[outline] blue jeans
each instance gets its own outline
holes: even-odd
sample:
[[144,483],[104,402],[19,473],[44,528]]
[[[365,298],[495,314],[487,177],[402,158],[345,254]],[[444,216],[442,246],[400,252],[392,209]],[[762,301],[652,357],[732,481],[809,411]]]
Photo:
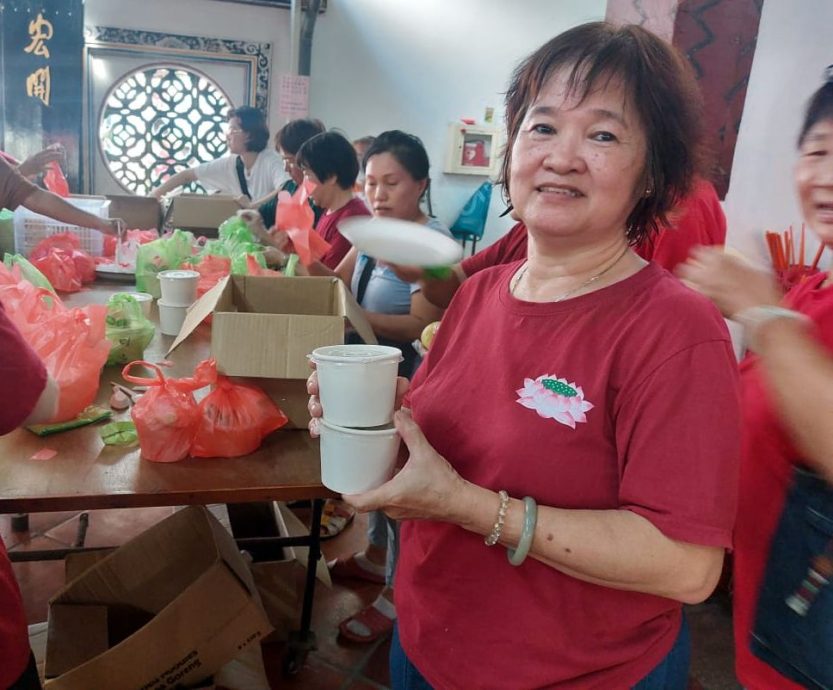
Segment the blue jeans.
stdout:
[[399,542],[399,522],[390,518],[383,512],[378,510],[370,513],[368,523],[368,541],[373,545],[387,550],[386,571],[385,578],[387,586],[392,586],[394,581],[396,565],[398,560]]
[[[634,686],[633,690],[687,690],[691,650],[690,634],[685,616],[683,615],[681,628],[676,641],[669,653],[651,672]],[[398,633],[398,626],[394,626],[390,655],[390,674],[392,690],[434,690],[410,661],[401,646]]]

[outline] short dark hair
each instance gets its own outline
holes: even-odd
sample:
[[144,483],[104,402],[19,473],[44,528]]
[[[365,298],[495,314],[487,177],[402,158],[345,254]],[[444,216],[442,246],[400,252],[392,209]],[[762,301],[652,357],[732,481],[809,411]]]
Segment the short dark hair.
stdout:
[[382,133],[374,139],[365,153],[362,162],[362,169],[365,170],[371,157],[384,153],[390,153],[413,179],[419,182],[427,179],[427,183],[424,194],[428,197],[429,215],[431,215],[430,184],[429,170],[430,164],[428,155],[422,142],[417,136],[398,130],[390,130]]
[[269,140],[269,130],[262,112],[253,107],[247,106],[242,106],[237,108],[230,110],[228,114],[228,119],[237,118],[240,122],[241,129],[248,134],[248,139],[246,145],[246,150],[254,152],[259,152],[265,149]]
[[302,118],[293,120],[284,125],[275,135],[275,143],[277,147],[287,154],[292,155],[296,155],[301,146],[312,137],[327,130],[322,121],[318,119],[310,118]]
[[510,204],[509,188],[512,147],[528,110],[548,80],[558,71],[565,70],[569,92],[583,99],[597,87],[603,87],[612,80],[620,81],[638,116],[646,136],[647,150],[644,178],[640,183],[650,194],[641,194],[627,220],[627,239],[633,245],[649,238],[668,222],[668,214],[690,191],[695,177],[701,170],[703,159],[701,120],[702,102],[699,89],[690,66],[674,48],[650,32],[636,25],[617,26],[604,22],[592,22],[575,27],[552,39],[528,57],[515,69],[505,98],[507,135],[507,145],[499,181]]
[[825,77],[826,81],[811,97],[807,105],[804,118],[798,139],[798,147],[802,145],[809,130],[820,121],[825,120],[833,120],[833,64],[825,70]]
[[346,190],[352,188],[356,181],[360,169],[355,151],[349,140],[341,134],[332,130],[315,135],[304,143],[297,152],[296,157],[299,166],[311,170],[322,183],[335,176],[339,187]]

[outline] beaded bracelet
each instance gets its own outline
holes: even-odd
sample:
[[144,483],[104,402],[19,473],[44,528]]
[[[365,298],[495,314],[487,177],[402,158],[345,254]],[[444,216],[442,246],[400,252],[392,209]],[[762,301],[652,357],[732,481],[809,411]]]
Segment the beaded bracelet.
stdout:
[[489,535],[485,537],[484,542],[487,546],[493,546],[498,542],[503,528],[509,502],[509,494],[504,490],[500,490],[498,493],[500,500],[496,521]]
[[517,548],[515,549],[507,548],[507,556],[510,563],[514,566],[519,566],[523,563],[527,556],[531,547],[537,522],[537,504],[533,498],[527,496],[523,498],[524,506],[524,519],[522,531]]

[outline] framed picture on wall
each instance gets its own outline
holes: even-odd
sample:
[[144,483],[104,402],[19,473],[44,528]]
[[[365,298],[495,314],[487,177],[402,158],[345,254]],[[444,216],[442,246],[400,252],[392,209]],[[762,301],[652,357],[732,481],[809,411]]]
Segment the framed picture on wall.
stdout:
[[500,145],[501,133],[499,129],[487,126],[469,125],[462,123],[452,123],[449,128],[449,137],[444,173],[463,174],[487,176],[492,176],[497,174],[502,152]]

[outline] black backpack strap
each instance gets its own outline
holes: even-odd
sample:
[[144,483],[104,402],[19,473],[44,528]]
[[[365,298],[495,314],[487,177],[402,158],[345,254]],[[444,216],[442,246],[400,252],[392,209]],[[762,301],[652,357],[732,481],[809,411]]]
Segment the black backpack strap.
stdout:
[[375,267],[376,263],[374,258],[368,256],[367,258],[358,282],[356,294],[356,301],[361,305],[368,284],[372,273]]
[[242,194],[251,199],[245,175],[244,169],[244,165],[242,157],[238,156],[236,160],[236,171]]

